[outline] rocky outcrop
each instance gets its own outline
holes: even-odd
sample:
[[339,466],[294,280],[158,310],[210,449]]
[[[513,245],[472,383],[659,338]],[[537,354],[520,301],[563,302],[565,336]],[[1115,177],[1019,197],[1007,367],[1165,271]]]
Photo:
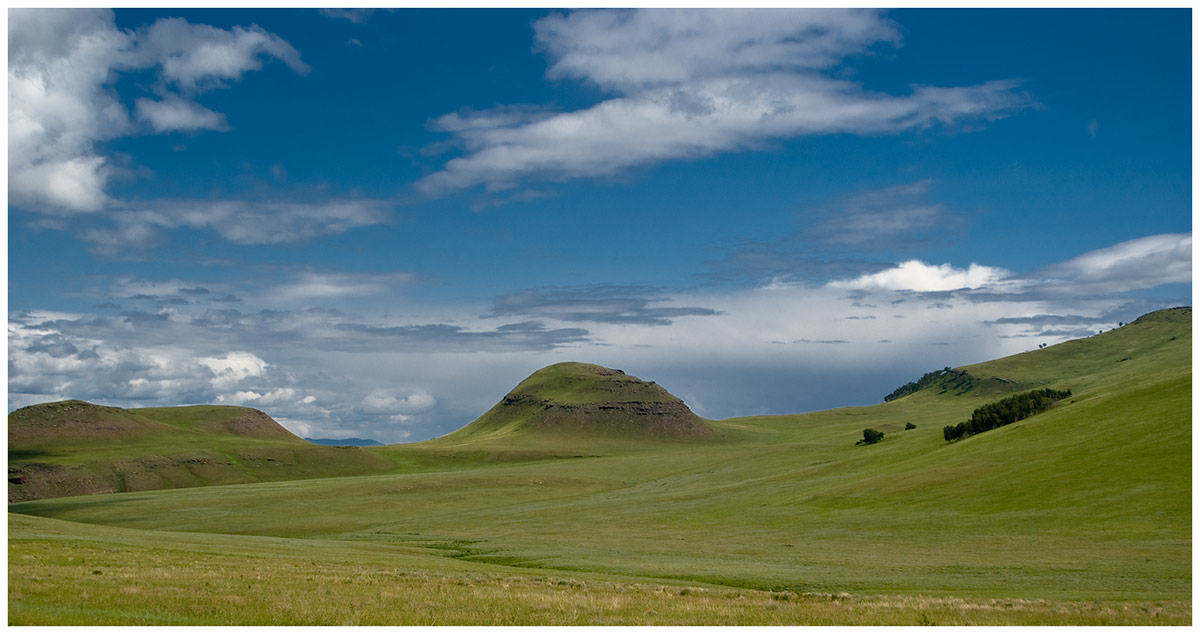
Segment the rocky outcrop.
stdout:
[[659,436],[685,437],[704,436],[711,434],[711,429],[680,400],[657,402],[633,401],[619,401],[573,404],[557,403],[551,400],[510,393],[500,404],[500,408],[535,408],[539,411],[528,418],[524,428],[529,429],[558,430],[573,430],[627,435],[632,434],[645,434]]

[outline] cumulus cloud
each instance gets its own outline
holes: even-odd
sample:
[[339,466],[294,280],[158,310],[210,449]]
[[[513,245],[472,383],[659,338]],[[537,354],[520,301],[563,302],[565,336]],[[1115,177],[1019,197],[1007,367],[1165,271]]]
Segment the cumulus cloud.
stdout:
[[198,363],[210,369],[214,376],[211,383],[215,389],[223,391],[232,388],[248,377],[258,377],[264,374],[268,364],[263,360],[252,353],[243,351],[229,352],[221,357],[202,357],[197,359]]
[[418,183],[420,190],[435,194],[483,185],[489,192],[510,189],[529,179],[561,180],[611,175],[636,166],[759,147],[772,140],[812,134],[890,134],[912,129],[998,118],[1036,103],[1011,80],[993,81],[966,87],[913,86],[909,95],[873,93],[856,84],[822,74],[874,45],[899,43],[898,29],[877,11],[847,10],[746,11],[649,9],[630,11],[584,11],[547,17],[534,24],[538,42],[553,60],[547,77],[580,79],[597,85],[615,95],[587,109],[558,113],[509,106],[486,112],[451,113],[433,122],[435,128],[451,134],[464,153]]
[[257,408],[289,405],[294,403],[309,404],[317,399],[309,395],[301,399],[296,389],[292,387],[283,387],[261,393],[250,390],[233,392],[233,394],[224,394],[216,396],[218,402],[236,405],[253,406]]
[[9,398],[11,407],[50,400],[73,398],[100,400],[104,402],[179,404],[214,402],[219,391],[233,388],[245,380],[265,376],[266,362],[250,353],[236,351],[208,357],[197,355],[197,350],[184,344],[170,344],[159,341],[140,342],[135,326],[122,336],[98,326],[97,319],[82,315],[56,315],[41,313],[10,315],[9,332]]
[[112,170],[106,159],[94,151],[96,142],[131,132],[132,127],[126,111],[108,85],[111,69],[121,66],[134,44],[132,36],[115,28],[111,11],[54,9],[22,10],[9,10],[9,185],[12,202],[38,202],[73,211],[95,211],[109,200],[102,189]]
[[911,260],[901,263],[893,268],[847,280],[839,280],[828,283],[831,288],[877,290],[945,291],[961,289],[974,289],[996,285],[1010,276],[1009,272],[1001,268],[985,266],[973,263],[967,269],[958,269],[949,264],[931,265],[918,260]]
[[158,68],[159,81],[153,88],[160,100],[137,100],[138,120],[157,132],[228,128],[223,116],[194,102],[195,94],[240,78],[245,72],[261,68],[264,56],[280,59],[301,75],[309,70],[296,50],[281,38],[258,27],[223,29],[190,23],[178,18],[163,19],[136,31],[117,29],[111,9],[10,9],[9,14],[9,202],[59,214],[99,211],[111,203],[105,188],[116,169],[98,149],[98,143],[139,131],[114,88],[120,73]]

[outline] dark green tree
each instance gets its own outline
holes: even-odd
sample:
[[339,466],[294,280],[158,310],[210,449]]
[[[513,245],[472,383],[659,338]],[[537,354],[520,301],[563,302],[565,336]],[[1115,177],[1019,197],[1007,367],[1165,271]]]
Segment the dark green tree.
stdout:
[[863,429],[863,439],[855,444],[873,444],[878,442],[884,437],[884,433],[872,428]]

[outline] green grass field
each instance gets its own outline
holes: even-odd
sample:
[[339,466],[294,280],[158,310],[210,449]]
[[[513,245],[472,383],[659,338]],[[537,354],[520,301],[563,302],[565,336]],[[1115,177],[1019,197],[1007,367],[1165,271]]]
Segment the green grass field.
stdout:
[[[940,393],[936,386],[889,403],[806,414],[707,421],[714,433],[692,439],[603,437],[592,433],[510,433],[473,441],[470,434],[366,450],[395,466],[390,473],[46,499],[9,505],[9,619],[12,624],[860,624],[1191,624],[1191,332],[1189,311],[1161,312],[1102,335],[964,368],[982,381],[968,394]],[[942,439],[942,426],[966,419],[974,408],[1013,392],[1038,387],[1070,388],[1074,396],[1043,414],[950,444]],[[855,446],[867,426],[886,432],[880,444]]]

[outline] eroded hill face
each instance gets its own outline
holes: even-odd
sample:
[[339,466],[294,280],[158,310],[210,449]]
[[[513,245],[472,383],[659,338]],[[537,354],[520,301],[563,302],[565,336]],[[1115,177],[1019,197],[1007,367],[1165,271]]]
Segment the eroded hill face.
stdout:
[[618,370],[582,363],[560,363],[538,371],[521,383],[494,407],[470,425],[450,436],[462,439],[534,433],[641,438],[652,437],[680,439],[706,437],[714,432],[679,399],[654,382],[647,382]]

